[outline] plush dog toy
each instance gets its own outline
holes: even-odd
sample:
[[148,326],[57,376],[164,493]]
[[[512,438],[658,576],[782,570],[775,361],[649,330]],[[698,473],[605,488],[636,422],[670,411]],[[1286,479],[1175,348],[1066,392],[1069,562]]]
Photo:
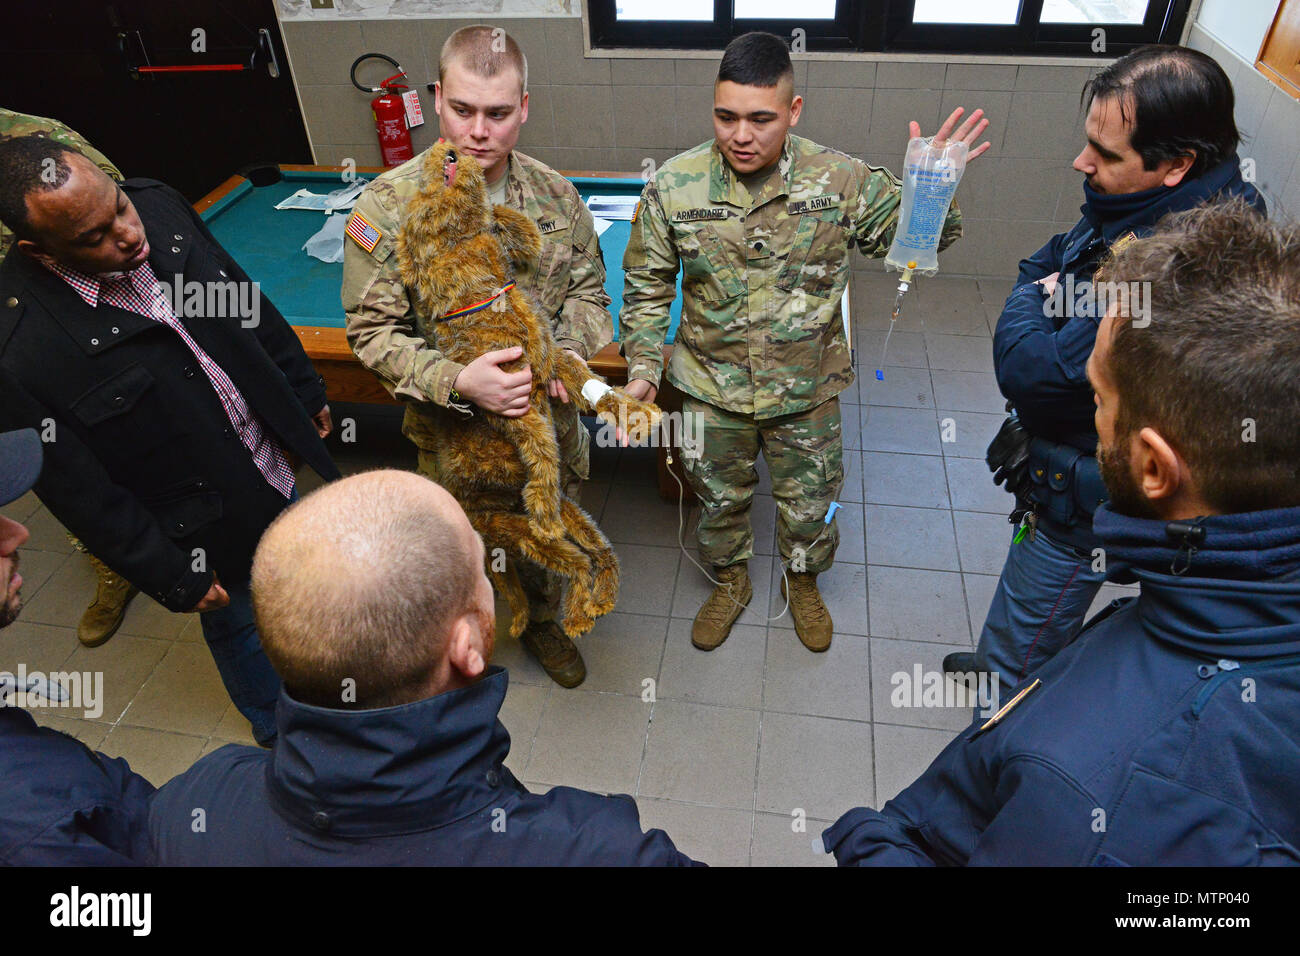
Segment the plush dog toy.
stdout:
[[589,631],[597,617],[613,609],[618,589],[618,563],[609,542],[583,510],[560,492],[560,459],[546,383],[557,378],[581,410],[591,412],[635,441],[644,440],[660,425],[660,409],[609,386],[576,357],[559,347],[548,324],[512,280],[515,269],[539,258],[542,237],[534,223],[517,210],[489,205],[483,170],[472,157],[460,156],[448,142],[431,147],[422,169],[419,195],[411,202],[396,244],[404,286],[413,291],[427,339],[450,360],[466,364],[490,351],[523,345],[523,357],[501,367],[510,372],[529,365],[533,378],[529,412],[515,419],[476,409],[469,416],[453,412],[437,415],[436,464],[441,483],[457,498],[489,550],[488,573],[512,610],[510,634],[517,637],[527,624],[528,606],[513,563],[490,560],[494,552],[530,560],[569,579],[560,625],[570,637]]

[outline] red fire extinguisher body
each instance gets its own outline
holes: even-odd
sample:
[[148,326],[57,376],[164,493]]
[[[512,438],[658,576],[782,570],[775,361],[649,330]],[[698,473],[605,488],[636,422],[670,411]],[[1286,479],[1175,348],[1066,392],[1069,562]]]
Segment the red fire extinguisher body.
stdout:
[[410,133],[407,125],[404,105],[400,94],[393,92],[387,92],[371,100],[371,105],[382,157],[382,161],[385,166],[396,166],[415,157]]

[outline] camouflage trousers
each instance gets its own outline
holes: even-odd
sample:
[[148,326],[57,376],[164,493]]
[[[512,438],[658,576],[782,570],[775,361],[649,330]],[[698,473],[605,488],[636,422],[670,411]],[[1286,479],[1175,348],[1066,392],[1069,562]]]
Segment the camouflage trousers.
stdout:
[[781,558],[794,569],[817,573],[830,569],[838,543],[838,529],[833,518],[828,528],[823,521],[843,482],[841,420],[838,397],[805,411],[759,422],[752,416],[735,414],[685,395],[682,409],[688,432],[698,436],[701,446],[698,457],[681,456],[692,488],[701,501],[702,514],[697,528],[700,556],[717,568],[745,561],[753,554],[753,533],[750,520],[751,505],[758,478],[755,465],[760,449],[769,468],[777,510],[777,541]]
[[[580,419],[575,404],[553,402],[551,407],[561,458],[561,489],[566,496],[579,504],[582,484],[589,474],[590,456],[590,435]],[[516,566],[520,581],[529,602],[531,621],[547,621],[557,618],[563,589],[563,579],[530,562],[520,560]],[[440,481],[435,464],[435,456],[417,443],[418,472],[434,481]],[[408,406],[406,413],[408,423],[403,430],[411,437],[410,419],[418,414],[413,406]]]

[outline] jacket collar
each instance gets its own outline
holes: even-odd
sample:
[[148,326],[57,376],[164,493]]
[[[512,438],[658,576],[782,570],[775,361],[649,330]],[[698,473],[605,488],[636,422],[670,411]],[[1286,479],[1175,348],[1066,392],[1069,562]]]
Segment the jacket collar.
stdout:
[[1107,503],[1097,508],[1093,528],[1104,544],[1108,578],[1123,581],[1137,580],[1142,585],[1137,612],[1145,630],[1157,638],[1203,656],[1236,660],[1271,658],[1300,655],[1300,507],[1200,518],[1194,523],[1205,530],[1202,542],[1192,544],[1167,522],[1115,514]]
[[[711,203],[724,202],[742,209],[756,207],[779,196],[790,194],[795,164],[795,146],[792,134],[787,134],[782,147],[781,155],[778,161],[779,179],[769,179],[759,195],[751,197],[740,180],[740,176],[731,168],[715,141],[710,149],[709,199]],[[780,182],[779,191],[773,186],[773,182]]]
[[1239,196],[1264,213],[1265,207],[1263,198],[1254,187],[1242,180],[1239,158],[1235,154],[1193,180],[1186,179],[1174,187],[1159,186],[1133,194],[1115,195],[1097,193],[1084,183],[1085,203],[1080,207],[1083,218],[1110,243],[1128,231],[1146,232],[1167,212],[1192,208],[1216,195]]
[[471,686],[398,707],[353,711],[323,708],[297,702],[282,690],[277,706],[278,738],[267,766],[268,787],[276,810],[296,824],[325,833],[349,836],[378,836],[422,831],[468,816],[501,799],[502,789],[515,787],[514,778],[502,765],[509,751],[509,734],[497,718],[509,682],[505,669],[494,665],[484,677]]

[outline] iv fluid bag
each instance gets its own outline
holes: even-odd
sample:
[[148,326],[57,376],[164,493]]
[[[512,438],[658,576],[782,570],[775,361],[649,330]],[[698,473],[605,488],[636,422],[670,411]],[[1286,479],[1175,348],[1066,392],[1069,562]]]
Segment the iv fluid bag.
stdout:
[[966,165],[968,147],[963,142],[951,140],[942,148],[934,147],[929,138],[916,137],[910,140],[906,152],[901,203],[896,234],[885,261],[888,269],[904,270],[910,260],[916,262],[915,272],[931,275],[938,271],[937,249],[951,202]]

